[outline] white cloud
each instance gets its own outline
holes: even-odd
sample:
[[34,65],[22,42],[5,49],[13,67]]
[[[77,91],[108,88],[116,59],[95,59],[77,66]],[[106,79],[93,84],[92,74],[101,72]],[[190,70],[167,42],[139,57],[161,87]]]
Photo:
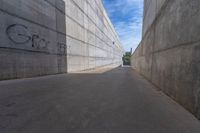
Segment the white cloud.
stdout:
[[137,47],[141,40],[142,30],[142,24],[143,6],[143,0],[115,0],[111,1],[109,0],[105,0],[106,2],[106,4],[110,4],[111,5],[106,5],[109,15],[117,31],[126,51],[129,51],[131,47],[134,51],[136,47]]

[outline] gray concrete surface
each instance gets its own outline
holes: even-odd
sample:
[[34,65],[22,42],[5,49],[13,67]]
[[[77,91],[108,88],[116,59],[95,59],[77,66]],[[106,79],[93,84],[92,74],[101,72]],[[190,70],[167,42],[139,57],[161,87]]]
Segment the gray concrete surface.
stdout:
[[143,35],[142,40],[140,44],[132,56],[131,62],[133,67],[150,81],[161,89],[161,90],[174,99],[194,114],[200,119],[200,52],[200,5],[200,0],[145,0],[144,13]]
[[31,77],[52,74],[71,72],[90,69],[107,66],[119,66],[122,62],[123,49],[117,34],[114,29],[112,24],[109,19],[103,6],[102,1],[98,0],[1,0],[0,11],[0,67],[0,80],[5,79]]
[[124,68],[118,68],[101,73],[86,73],[49,76],[37,78],[5,81],[0,82],[0,132],[3,133],[200,133],[200,122],[191,114],[179,105],[154,87],[140,76],[131,68],[126,67]]

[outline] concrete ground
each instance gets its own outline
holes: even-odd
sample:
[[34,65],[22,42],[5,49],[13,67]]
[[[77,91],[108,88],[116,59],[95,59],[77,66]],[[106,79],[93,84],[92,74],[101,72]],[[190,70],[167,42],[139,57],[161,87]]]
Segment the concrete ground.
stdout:
[[153,86],[130,68],[125,67],[123,68],[118,68],[101,73],[81,73],[51,76],[29,79],[4,81],[0,82],[0,133],[200,133],[200,122],[182,107],[159,91]]

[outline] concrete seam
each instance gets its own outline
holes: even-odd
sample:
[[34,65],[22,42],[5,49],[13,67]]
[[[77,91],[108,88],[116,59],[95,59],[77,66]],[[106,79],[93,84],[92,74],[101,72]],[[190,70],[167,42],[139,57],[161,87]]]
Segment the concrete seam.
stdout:
[[[96,24],[89,16],[89,15],[84,12],[77,4],[74,0],[71,0],[78,9],[89,18],[96,27],[108,38],[110,39],[108,40],[114,41],[112,40],[99,28]],[[47,1],[46,2],[48,3],[52,6],[58,10],[62,13],[64,14],[75,22],[83,28],[84,27],[71,17],[65,13],[63,12],[58,8],[53,5],[51,5],[53,4]],[[93,8],[87,0],[86,0],[88,4],[94,12],[95,12]],[[107,28],[105,25],[103,26]],[[92,34],[94,34],[96,36],[93,32]],[[108,44],[110,46],[107,42],[106,44]],[[106,18],[105,15],[104,17]],[[97,37],[100,39],[98,36]],[[87,28],[86,30],[88,30]],[[89,32],[91,32],[90,30]]]
[[[173,2],[173,0],[166,0],[164,4],[160,10],[160,11],[156,16],[154,20],[147,30],[146,31],[144,35],[143,34],[142,39],[143,41],[146,36],[147,36],[148,32],[150,32],[151,28],[152,30],[152,25],[155,25],[156,26],[155,22],[156,24],[158,20],[159,19],[166,8],[169,4],[171,2]],[[141,42],[137,47],[135,51],[133,52],[136,52],[139,47],[141,44]],[[144,25],[144,21],[143,19],[143,23]]]
[[[156,38],[156,23],[155,23],[151,26],[153,26],[152,30],[153,28],[153,43],[152,50],[153,52],[155,48]],[[154,58],[154,53],[152,53],[152,57],[151,70],[150,80],[153,82],[153,78],[152,80],[153,76],[153,70],[154,62],[153,64]],[[157,6],[157,0],[156,1],[156,10],[157,8],[158,4]],[[148,45],[147,43],[146,45]]]
[[[23,20],[31,23],[37,25],[41,27],[52,31],[58,33],[62,35],[64,35],[73,39],[84,43],[89,45],[97,47],[103,50],[108,51],[106,49],[102,49],[102,48],[97,46],[84,41],[76,38],[72,36],[68,35],[58,31],[48,27],[44,25],[42,25],[33,21],[27,19],[19,16],[11,13],[1,9],[0,10],[1,11],[8,14],[9,15]],[[109,46],[112,48],[110,45]]]
[[[62,11],[58,8],[53,5],[47,1],[47,3],[48,3],[62,13],[73,21],[77,24],[82,28],[94,35],[94,36],[98,38],[102,41],[107,45],[112,48],[113,48],[113,47],[99,37],[95,34],[89,30],[87,29],[74,19]],[[93,25],[94,23],[96,27],[97,27],[95,23],[91,20],[93,23]],[[110,40],[112,41],[111,38]],[[77,4],[77,6],[78,6],[78,5]],[[80,8],[80,7],[79,6],[79,8]],[[89,18],[89,17],[88,16],[88,18]],[[103,32],[102,31],[102,33],[103,33]]]
[[[170,2],[174,2],[174,0],[166,0],[162,7],[161,8],[159,12],[160,13],[157,13],[155,18],[151,25],[149,27],[146,31],[146,32],[143,36],[142,39],[146,36],[147,32],[148,32],[149,32],[153,24],[154,25],[155,24],[156,26],[155,22],[156,24],[158,20],[162,15],[165,10],[169,4]],[[156,6],[156,8],[157,8],[157,7]]]
[[[4,47],[1,46],[0,49],[13,50],[21,51],[22,53],[22,51],[25,52],[40,53],[51,55],[61,55],[57,53],[53,53],[42,51],[31,50],[18,48]],[[63,56],[67,54],[62,54]]]
[[[115,37],[118,39],[119,42],[121,41],[119,40],[119,36],[116,34],[116,31],[113,31],[113,30],[116,30],[114,29],[113,25],[110,25],[110,22],[108,22],[108,20],[106,19],[107,23],[110,25],[110,27],[114,35],[115,35]],[[98,8],[99,8],[103,16],[106,18],[108,17],[104,15],[104,13],[102,12],[101,8],[98,5],[97,3],[96,0],[95,0],[95,2]],[[101,4],[103,5],[101,0]],[[88,0],[86,0],[87,2]],[[104,7],[104,6],[103,6]],[[106,10],[105,10],[106,11]],[[107,12],[106,13],[107,13]],[[99,16],[98,16],[99,17]]]
[[[36,53],[41,54],[53,55],[60,56],[68,56],[65,54],[62,55],[58,54],[45,52],[41,52],[28,50],[25,50],[14,48],[0,47],[0,49],[7,50],[13,50],[17,52],[17,51],[22,52],[22,51],[27,53],[28,52]],[[96,58],[109,59],[114,59],[112,58],[99,57],[95,56],[88,56],[80,55],[72,54],[68,54],[70,57],[70,55],[73,56],[78,56],[85,57]]]
[[198,41],[194,41],[186,43],[182,43],[171,47],[159,50],[153,52],[156,53],[167,51],[175,48],[180,47],[191,45],[193,45],[199,43],[200,43],[200,40],[196,40]]
[[[86,42],[78,39],[69,35],[66,34],[58,31],[54,29],[47,26],[41,24],[33,21],[25,18],[17,15],[9,12],[5,10],[1,9],[0,10],[1,11],[8,14],[8,15],[21,19],[31,23],[37,25],[41,27],[52,31],[58,33],[69,37],[76,40],[83,42],[87,44],[90,44]],[[111,46],[106,43],[106,44],[112,48]],[[92,45],[91,43],[90,45]],[[93,46],[95,46],[94,44]]]
[[[158,53],[167,51],[178,47],[182,47],[190,45],[194,45],[198,43],[200,43],[200,40],[196,40],[198,41],[187,42],[189,43],[183,43],[176,45],[172,47],[167,48],[155,51],[148,54],[147,55],[150,55],[154,53]],[[135,56],[135,58],[141,57],[146,55],[142,55],[143,56]]]

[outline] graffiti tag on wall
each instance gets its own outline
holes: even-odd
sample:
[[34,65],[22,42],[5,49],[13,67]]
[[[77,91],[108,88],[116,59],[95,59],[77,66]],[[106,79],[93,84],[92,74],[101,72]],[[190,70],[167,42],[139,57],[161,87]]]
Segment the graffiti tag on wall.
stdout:
[[[9,40],[14,43],[16,48],[27,48],[33,50],[48,52],[49,52],[48,49],[50,42],[45,38],[40,36],[40,35],[33,33],[31,33],[30,29],[26,26],[22,24],[11,24],[13,25],[9,25],[6,29],[6,34]],[[66,44],[64,43],[57,43],[57,48],[59,56],[60,55],[65,55],[66,53]]]
[[60,55],[65,55],[66,53],[66,44],[64,43],[58,43],[58,50]]
[[21,45],[26,44],[31,42],[31,46],[32,48],[41,49],[47,49],[50,42],[36,34],[31,34],[27,26],[20,24],[13,24],[9,26],[8,26],[6,30],[6,33],[10,41],[11,40],[14,44]]

